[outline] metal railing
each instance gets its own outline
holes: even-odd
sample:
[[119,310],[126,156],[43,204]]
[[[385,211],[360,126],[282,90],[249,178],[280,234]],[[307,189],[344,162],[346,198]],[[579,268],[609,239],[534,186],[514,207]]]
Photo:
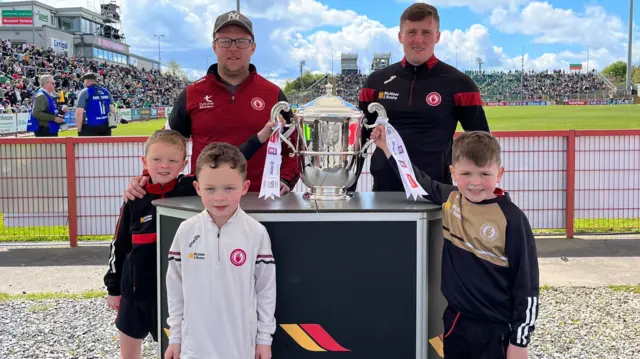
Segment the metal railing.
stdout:
[[[500,186],[509,192],[514,202],[525,212],[533,228],[539,233],[563,234],[570,239],[577,233],[605,232],[610,233],[640,232],[640,130],[610,130],[570,131],[521,131],[493,132],[502,145],[505,174]],[[69,137],[65,138],[0,138],[0,240],[37,240],[48,239],[69,240],[72,247],[87,236],[112,236],[122,201],[122,195],[131,177],[139,175],[142,171],[141,155],[146,137]],[[368,156],[357,187],[357,191],[370,191],[372,186]],[[293,190],[299,192],[307,190],[299,181]],[[190,147],[187,154],[191,162]]]

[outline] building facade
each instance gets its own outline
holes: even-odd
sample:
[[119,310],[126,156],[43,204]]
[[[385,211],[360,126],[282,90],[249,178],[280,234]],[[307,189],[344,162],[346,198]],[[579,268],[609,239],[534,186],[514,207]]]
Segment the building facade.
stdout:
[[101,62],[126,66],[131,65],[148,70],[160,68],[159,62],[154,60],[130,53],[130,47],[126,43],[124,35],[121,31],[119,9],[115,2],[101,5],[100,13],[83,8],[55,8],[36,1],[0,2],[0,38],[4,40],[10,40],[12,44],[34,44],[43,48],[52,48],[58,52],[65,52],[70,56],[92,59]]

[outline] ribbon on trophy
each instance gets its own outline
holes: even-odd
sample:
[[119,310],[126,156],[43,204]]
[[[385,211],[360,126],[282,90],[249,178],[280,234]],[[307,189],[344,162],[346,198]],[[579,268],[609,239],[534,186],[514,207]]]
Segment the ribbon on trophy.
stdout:
[[400,172],[400,175],[407,197],[412,196],[415,201],[420,196],[426,196],[427,192],[423,189],[416,179],[415,173],[404,144],[400,136],[393,126],[389,123],[388,118],[378,117],[376,121],[376,125],[383,125],[386,135],[386,140],[387,146],[395,161]]
[[259,198],[268,198],[275,199],[275,197],[280,197],[280,171],[282,159],[281,156],[281,132],[283,127],[281,122],[279,121],[268,141],[267,147],[267,151],[263,173],[260,193]]

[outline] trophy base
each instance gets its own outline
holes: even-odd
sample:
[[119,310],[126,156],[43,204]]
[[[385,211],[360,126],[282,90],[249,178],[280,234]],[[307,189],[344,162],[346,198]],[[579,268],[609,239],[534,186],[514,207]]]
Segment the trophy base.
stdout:
[[307,200],[331,201],[340,200],[347,200],[353,197],[353,194],[348,192],[345,188],[336,187],[324,188],[312,188],[308,191],[303,194],[303,198]]

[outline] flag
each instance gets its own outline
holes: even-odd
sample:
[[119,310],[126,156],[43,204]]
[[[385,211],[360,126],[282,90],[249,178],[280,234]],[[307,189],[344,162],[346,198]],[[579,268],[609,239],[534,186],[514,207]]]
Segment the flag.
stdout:
[[582,64],[571,64],[569,65],[570,69],[571,70],[582,70]]

